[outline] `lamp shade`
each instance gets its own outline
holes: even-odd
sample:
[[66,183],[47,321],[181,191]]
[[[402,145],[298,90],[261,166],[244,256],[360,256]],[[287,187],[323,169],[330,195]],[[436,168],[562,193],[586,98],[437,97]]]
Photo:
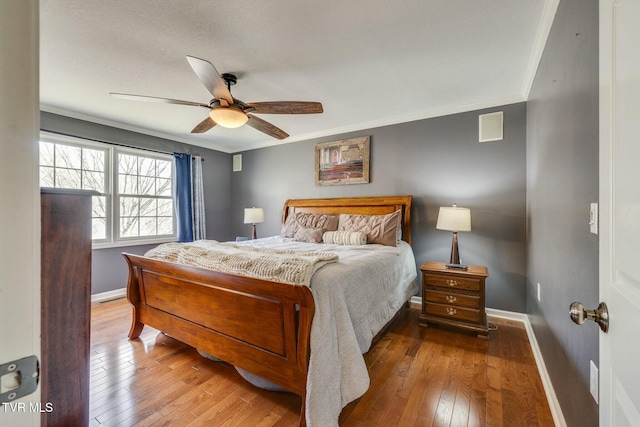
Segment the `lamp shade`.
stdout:
[[213,121],[221,126],[228,128],[236,128],[241,126],[245,124],[248,120],[248,116],[244,112],[240,110],[235,108],[225,107],[216,107],[211,110],[209,114]]
[[254,207],[250,208],[244,208],[244,224],[253,224],[260,223],[264,222],[264,212],[262,208],[257,208]]
[[455,205],[452,207],[440,207],[436,227],[436,229],[458,232],[459,231],[470,231],[471,229],[470,209],[466,208],[458,207]]

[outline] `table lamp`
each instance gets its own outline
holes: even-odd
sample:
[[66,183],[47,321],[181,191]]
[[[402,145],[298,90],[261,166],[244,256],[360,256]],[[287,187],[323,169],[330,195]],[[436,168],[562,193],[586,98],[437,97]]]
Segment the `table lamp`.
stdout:
[[440,207],[436,227],[436,229],[443,230],[452,231],[453,235],[450,262],[445,266],[448,268],[467,269],[467,266],[461,264],[459,255],[457,233],[459,231],[471,231],[470,209],[459,207],[455,204],[451,207]]

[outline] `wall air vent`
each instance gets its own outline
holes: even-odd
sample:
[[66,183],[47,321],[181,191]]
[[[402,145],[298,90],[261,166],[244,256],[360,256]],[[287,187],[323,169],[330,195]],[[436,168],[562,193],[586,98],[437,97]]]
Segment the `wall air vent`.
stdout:
[[485,142],[503,140],[503,111],[497,112],[479,115],[479,142]]
[[233,155],[233,169],[232,167],[233,172],[243,171],[242,170],[242,155],[240,154],[236,154],[238,155]]

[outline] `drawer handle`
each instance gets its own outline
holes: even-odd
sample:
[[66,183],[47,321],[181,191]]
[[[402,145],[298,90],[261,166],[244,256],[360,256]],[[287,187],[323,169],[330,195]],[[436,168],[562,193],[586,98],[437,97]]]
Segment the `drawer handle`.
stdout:
[[447,295],[446,297],[446,301],[449,303],[455,303],[457,299],[456,298],[456,297],[451,295]]
[[457,286],[457,281],[452,279],[448,279],[446,282],[448,285],[452,287]]
[[455,315],[457,314],[457,310],[456,309],[451,307],[447,307],[447,309],[446,310],[448,315]]

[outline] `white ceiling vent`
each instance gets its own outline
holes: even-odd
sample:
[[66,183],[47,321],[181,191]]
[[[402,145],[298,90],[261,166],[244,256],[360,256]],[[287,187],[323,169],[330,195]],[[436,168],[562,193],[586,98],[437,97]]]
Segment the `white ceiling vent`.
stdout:
[[503,111],[479,115],[479,142],[485,142],[501,140],[503,139]]

